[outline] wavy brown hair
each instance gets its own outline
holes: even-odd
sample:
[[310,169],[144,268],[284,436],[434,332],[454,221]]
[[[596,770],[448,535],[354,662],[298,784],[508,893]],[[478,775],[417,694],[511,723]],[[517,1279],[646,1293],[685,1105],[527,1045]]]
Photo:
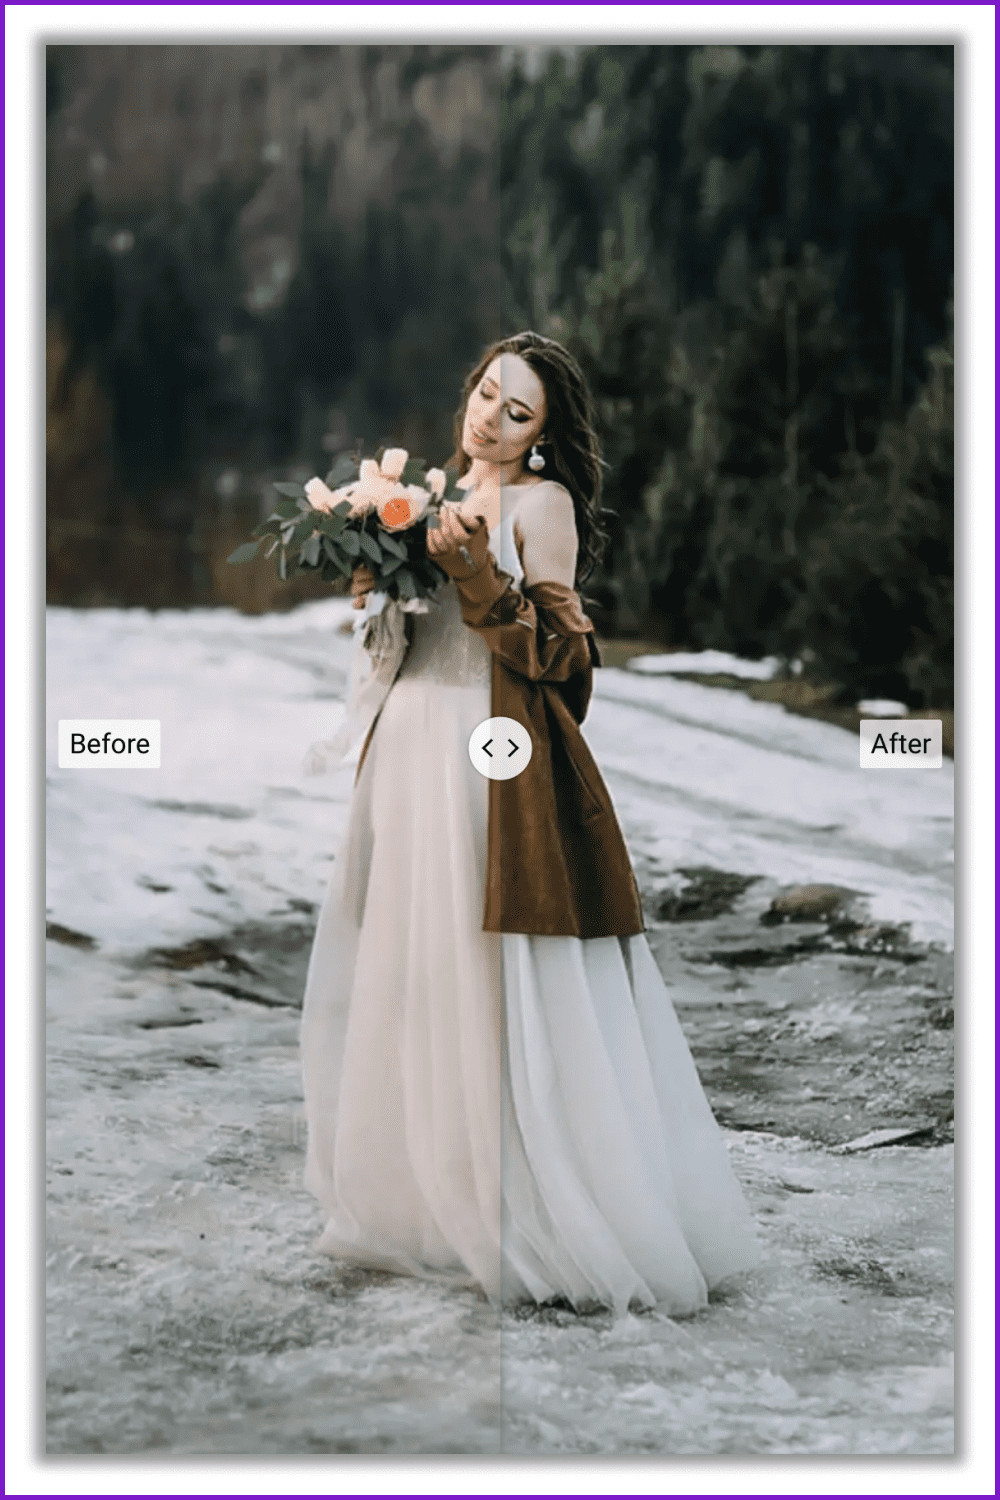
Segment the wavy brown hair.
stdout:
[[484,353],[464,383],[461,405],[455,417],[455,451],[447,464],[464,474],[472,462],[461,447],[464,418],[469,398],[492,361],[504,353],[518,354],[532,369],[544,386],[548,413],[540,449],[546,460],[546,478],[555,478],[565,486],[573,500],[578,543],[576,583],[584,582],[600,560],[608,539],[601,522],[602,463],[596,430],[594,405],[582,371],[573,356],[558,342],[528,330],[494,342]]

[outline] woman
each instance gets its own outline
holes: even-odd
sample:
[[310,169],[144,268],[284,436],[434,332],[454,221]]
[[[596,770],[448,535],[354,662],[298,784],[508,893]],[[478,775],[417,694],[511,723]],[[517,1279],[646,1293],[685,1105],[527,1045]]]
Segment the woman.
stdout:
[[[757,1260],[753,1229],[664,985],[642,932],[640,901],[612,805],[578,728],[588,703],[597,648],[574,587],[600,554],[600,462],[589,395],[576,361],[553,340],[524,332],[491,347],[465,384],[456,457],[468,498],[445,514],[427,546],[451,579],[432,613],[417,617],[413,638],[363,751],[346,837],[319,920],[306,986],[302,1047],[309,1137],[306,1182],[329,1214],[321,1245],[333,1255],[365,1264],[479,1285],[495,1304],[566,1297],[575,1305],[655,1305],[680,1316],[705,1305],[708,1287]],[[526,725],[532,756],[519,777],[487,781],[474,769],[467,749],[473,729],[496,714]],[[360,604],[374,579],[359,568],[352,587]]]

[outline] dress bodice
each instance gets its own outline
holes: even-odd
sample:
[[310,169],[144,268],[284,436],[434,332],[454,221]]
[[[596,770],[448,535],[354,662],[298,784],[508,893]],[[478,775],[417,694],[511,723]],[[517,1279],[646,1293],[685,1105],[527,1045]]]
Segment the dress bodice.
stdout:
[[[430,603],[427,613],[414,615],[414,639],[399,674],[400,679],[417,679],[455,686],[468,686],[490,683],[491,657],[489,649],[478,633],[464,624],[456,585],[450,582],[441,586]],[[490,537],[490,548],[499,566],[518,583],[523,575],[513,534],[513,515],[504,518]]]
[[510,511],[503,519],[490,540],[491,549],[496,557],[499,567],[513,578],[515,587],[519,587],[524,576],[514,535],[514,512]]

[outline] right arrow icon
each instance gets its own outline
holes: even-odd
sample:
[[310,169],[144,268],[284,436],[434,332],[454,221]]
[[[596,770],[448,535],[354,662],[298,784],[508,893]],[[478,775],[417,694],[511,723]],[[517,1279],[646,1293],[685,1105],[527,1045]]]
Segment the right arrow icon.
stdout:
[[[495,716],[479,723],[473,731],[468,742],[468,752],[473,766],[479,774],[491,780],[511,780],[520,775],[531,762],[533,751],[531,732],[521,721],[505,716]],[[503,752],[503,745],[507,745],[507,753]]]

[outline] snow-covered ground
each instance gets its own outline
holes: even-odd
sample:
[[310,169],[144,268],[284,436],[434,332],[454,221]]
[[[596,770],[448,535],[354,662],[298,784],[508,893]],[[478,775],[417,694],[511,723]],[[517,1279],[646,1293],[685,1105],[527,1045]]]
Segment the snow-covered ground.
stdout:
[[[291,900],[321,899],[355,773],[350,763],[328,776],[306,777],[301,773],[307,747],[337,728],[353,639],[338,629],[352,618],[348,602],[332,598],[283,615],[245,617],[233,612],[49,611],[47,707],[48,905],[52,919],[95,936],[104,948],[125,951],[276,914]],[[692,683],[607,668],[599,672],[586,734],[609,780],[632,845],[665,869],[701,864],[789,881],[822,880],[867,893],[876,919],[913,922],[913,936],[951,945],[953,928],[953,774],[951,761],[935,772],[861,771],[857,740],[836,726],[788,714],[780,706]],[[59,718],[159,718],[163,764],[160,770],[59,770],[56,737]]]
[[716,649],[694,652],[681,651],[634,656],[628,663],[628,670],[648,675],[693,674],[706,675],[725,674],[748,680],[770,680],[779,672],[781,663],[778,657],[767,657],[754,662]]
[[[301,775],[306,748],[336,729],[352,641],[340,631],[351,611],[336,599],[283,615],[248,618],[229,612],[48,612],[47,828],[49,921],[81,939],[48,943],[49,1451],[143,1453],[926,1454],[951,1452],[950,1269],[952,1162],[948,1146],[840,1156],[808,1140],[747,1132],[730,1135],[731,1152],[766,1241],[766,1265],[693,1319],[494,1315],[476,1296],[340,1268],[312,1249],[321,1217],[301,1185],[302,1134],[295,1009],[257,1004],[173,970],[136,964],[151,949],[299,920],[321,901],[350,796],[353,766],[313,779]],[[827,882],[865,893],[879,920],[911,923],[914,938],[946,945],[952,941],[952,771],[862,772],[852,735],[736,694],[670,678],[603,670],[585,731],[606,773],[638,863],[666,880],[677,867],[708,866],[789,882]],[[161,770],[59,770],[56,739],[59,718],[158,718],[162,724]]]

